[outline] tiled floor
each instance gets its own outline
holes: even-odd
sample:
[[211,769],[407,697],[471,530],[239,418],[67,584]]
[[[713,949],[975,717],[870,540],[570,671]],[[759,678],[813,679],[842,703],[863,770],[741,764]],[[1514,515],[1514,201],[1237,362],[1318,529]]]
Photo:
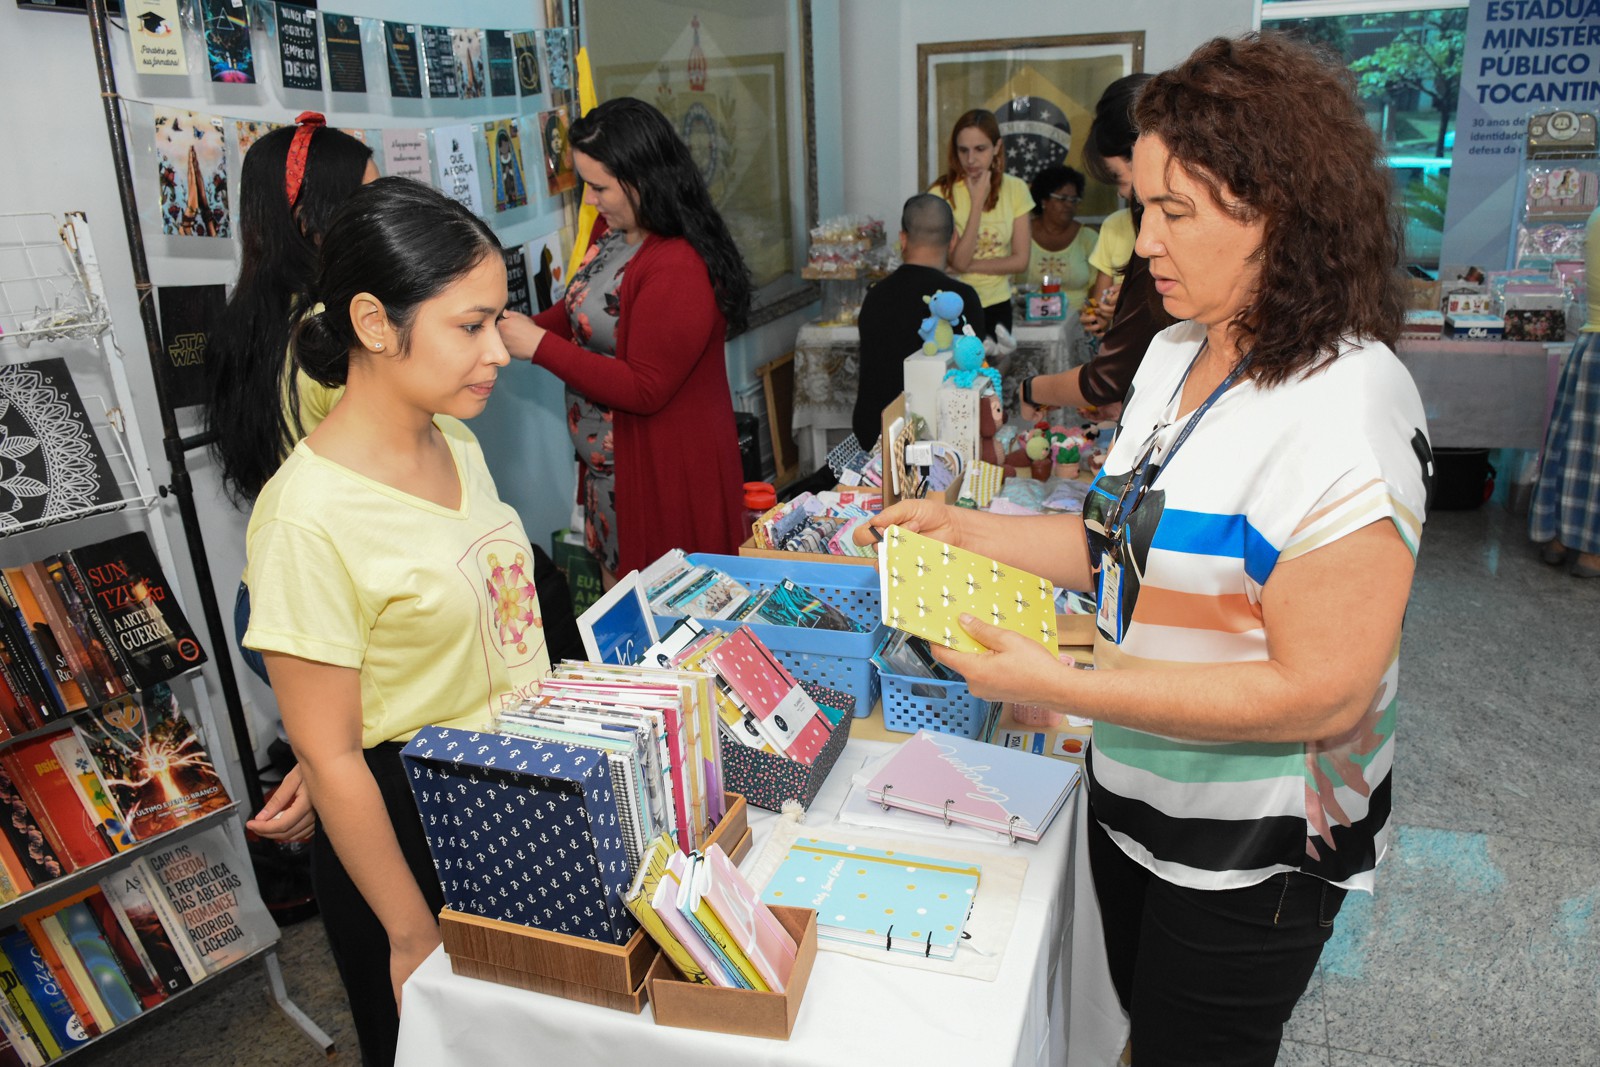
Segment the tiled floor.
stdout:
[[[1493,506],[1476,512],[1436,514],[1428,524],[1404,642],[1399,749],[1395,777],[1396,843],[1379,873],[1376,896],[1350,895],[1315,979],[1290,1023],[1279,1064],[1323,1067],[1600,1065],[1600,671],[1600,581],[1581,582],[1540,563],[1522,536],[1521,522]],[[79,1058],[83,1064],[316,1065],[327,1061],[270,1003],[259,967]],[[351,1025],[318,921],[286,931],[282,965],[292,995],[340,1041],[339,1063],[358,1062]]]

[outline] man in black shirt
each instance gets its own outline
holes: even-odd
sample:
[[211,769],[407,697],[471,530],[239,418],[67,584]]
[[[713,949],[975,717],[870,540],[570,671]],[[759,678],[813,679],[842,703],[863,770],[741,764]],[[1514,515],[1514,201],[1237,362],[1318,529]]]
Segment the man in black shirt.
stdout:
[[944,273],[954,237],[954,221],[947,201],[926,192],[911,197],[903,208],[900,237],[903,266],[870,288],[864,297],[858,319],[860,341],[858,393],[852,417],[852,428],[863,449],[870,451],[880,434],[882,410],[904,389],[903,359],[922,350],[918,328],[929,313],[923,298],[939,290],[955,292],[963,299],[966,322],[980,338],[986,331],[981,304],[973,289]]

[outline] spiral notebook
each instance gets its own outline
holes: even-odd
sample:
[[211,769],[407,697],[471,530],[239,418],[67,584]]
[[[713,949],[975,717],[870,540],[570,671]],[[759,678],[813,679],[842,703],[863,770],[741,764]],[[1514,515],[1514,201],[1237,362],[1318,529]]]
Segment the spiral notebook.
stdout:
[[920,731],[902,745],[867,785],[867,796],[882,804],[994,831],[1022,840],[1038,841],[1079,782],[1079,767],[1069,762],[960,737]]
[[1056,618],[1053,587],[1049,581],[964,549],[954,547],[896,525],[887,528],[880,569],[882,621],[888,625],[961,652],[982,652],[987,650],[960,626],[959,618],[963,611],[992,624],[1035,640],[1054,652],[1057,646]]

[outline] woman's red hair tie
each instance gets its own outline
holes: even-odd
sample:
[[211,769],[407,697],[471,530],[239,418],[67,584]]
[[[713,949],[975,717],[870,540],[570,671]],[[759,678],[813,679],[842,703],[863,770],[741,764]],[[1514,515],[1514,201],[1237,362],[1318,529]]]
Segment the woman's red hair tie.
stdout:
[[289,149],[286,166],[286,193],[289,206],[292,210],[302,189],[310,144],[315,129],[326,125],[325,115],[312,111],[304,111],[296,119],[297,128]]

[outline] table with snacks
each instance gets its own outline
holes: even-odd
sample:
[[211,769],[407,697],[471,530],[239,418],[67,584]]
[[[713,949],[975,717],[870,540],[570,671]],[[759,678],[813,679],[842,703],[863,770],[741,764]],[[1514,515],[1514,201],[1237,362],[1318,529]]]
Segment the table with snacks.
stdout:
[[[825,326],[813,323],[801,327],[795,343],[795,389],[792,428],[801,450],[800,463],[804,470],[819,468],[831,447],[848,434],[859,380],[859,335],[856,326]],[[1008,411],[1014,411],[1021,381],[1034,375],[1059,372],[1072,366],[1084,332],[1075,315],[1054,322],[1028,323],[1018,321],[1014,333],[1018,348],[998,366],[1002,373],[1003,397]]]
[[[397,1064],[402,1067],[520,1062],[531,1055],[551,1063],[692,1063],[702,1067],[766,1064],[910,1063],[959,1066],[1059,1064],[1071,1062],[1113,1063],[1123,1041],[1122,1021],[1108,981],[1081,825],[1086,806],[1079,787],[1038,843],[961,842],[971,853],[1024,857],[1027,863],[1010,935],[993,981],[887,964],[823,949],[818,952],[791,1036],[785,1041],[655,1025],[649,1005],[638,1015],[456,975],[442,948],[429,957],[405,985]],[[862,720],[805,819],[804,830],[826,835],[861,763],[909,735],[884,733],[878,713]],[[741,865],[748,872],[780,820],[774,813],[750,809],[755,846]],[[906,851],[940,839],[905,834]]]

